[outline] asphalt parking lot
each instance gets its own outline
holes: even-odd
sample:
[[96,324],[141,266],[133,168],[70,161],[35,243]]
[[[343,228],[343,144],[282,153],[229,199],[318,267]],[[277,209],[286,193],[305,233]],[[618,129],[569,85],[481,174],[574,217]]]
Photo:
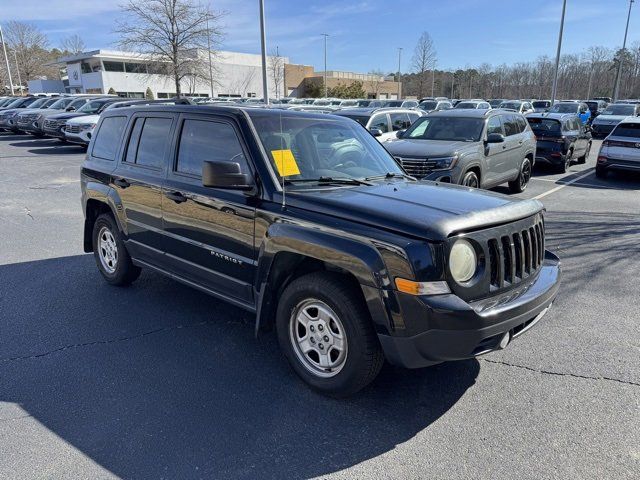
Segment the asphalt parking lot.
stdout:
[[640,471],[640,340],[638,315],[640,258],[640,176],[620,174],[599,181],[592,171],[600,142],[596,142],[586,165],[575,165],[564,175],[539,167],[523,197],[538,197],[547,207],[547,246],[563,259],[564,278],[560,294],[551,311],[538,326],[504,350],[472,360],[412,371],[386,366],[372,386],[350,400],[331,400],[313,393],[298,380],[279,353],[274,333],[255,338],[251,315],[156,274],[145,272],[131,288],[110,287],[101,279],[92,256],[83,254],[79,175],[83,151],[56,141],[0,132],[0,478],[410,478],[637,479]]

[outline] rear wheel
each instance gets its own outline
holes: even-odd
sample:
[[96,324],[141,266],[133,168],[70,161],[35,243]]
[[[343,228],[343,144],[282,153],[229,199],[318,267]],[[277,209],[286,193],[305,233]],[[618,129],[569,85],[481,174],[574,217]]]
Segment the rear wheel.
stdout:
[[519,193],[523,192],[526,188],[530,180],[531,176],[532,168],[530,159],[528,157],[523,160],[518,177],[513,181],[509,182],[509,188],[512,193]]
[[595,172],[596,177],[602,179],[608,178],[607,177],[608,173],[606,169],[601,167],[596,167]]
[[105,280],[112,285],[127,285],[133,282],[140,275],[141,269],[133,264],[124,244],[114,219],[110,214],[102,214],[96,220],[93,230],[93,250],[97,266]]
[[360,292],[341,275],[324,272],[317,272],[300,277],[287,286],[279,301],[276,322],[280,347],[297,375],[315,390],[336,397],[348,396],[360,390],[373,381],[381,369],[384,358],[365,303]]
[[475,188],[479,188],[480,184],[479,179],[475,171],[468,171],[463,177],[461,184],[468,187]]
[[570,167],[572,163],[573,154],[573,150],[569,150],[569,151],[566,156],[564,161],[560,166],[560,172],[562,173],[566,173]]
[[581,164],[585,164],[588,159],[590,152],[592,144],[593,143],[589,142],[584,154],[584,155],[578,158],[578,163]]

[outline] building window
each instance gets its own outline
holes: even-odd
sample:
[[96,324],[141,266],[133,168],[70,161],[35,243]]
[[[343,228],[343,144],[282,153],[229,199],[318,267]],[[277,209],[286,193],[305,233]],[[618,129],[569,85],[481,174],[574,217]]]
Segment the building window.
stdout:
[[105,61],[103,62],[105,71],[120,72],[124,72],[124,64],[121,62]]
[[147,73],[147,69],[146,64],[140,63],[131,63],[127,62],[126,64],[125,62],[125,71],[129,73],[141,73],[145,74]]
[[92,71],[91,66],[86,62],[82,62],[81,65],[81,72],[84,74],[91,73]]

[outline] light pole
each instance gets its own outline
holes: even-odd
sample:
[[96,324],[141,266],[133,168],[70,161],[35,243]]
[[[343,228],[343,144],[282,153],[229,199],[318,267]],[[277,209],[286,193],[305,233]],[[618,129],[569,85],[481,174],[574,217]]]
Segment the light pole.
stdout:
[[19,86],[21,96],[23,93],[23,88],[20,75],[19,67],[17,59],[16,50],[14,49],[13,51],[16,68],[17,73],[18,77]]
[[4,53],[6,66],[10,85],[11,95],[14,95],[14,88],[10,71],[9,62],[6,49],[6,45],[5,44],[1,26],[0,27],[0,43],[2,43],[2,45]]
[[266,105],[269,105],[269,100],[267,80],[266,51],[266,44],[265,21],[264,4],[264,0],[259,0],[260,12],[261,43],[262,68],[263,86],[263,98]]
[[434,60],[432,72],[432,79],[431,92],[431,96],[434,97],[435,76],[435,73],[436,61]]
[[214,97],[213,84],[212,56],[211,51],[211,43],[210,39],[211,35],[209,26],[210,6],[207,12],[207,19],[206,23],[207,33],[208,54],[209,66],[210,93],[212,99]]
[[626,48],[626,44],[630,17],[632,6],[635,0],[629,0],[629,8],[624,37],[622,49],[620,53],[620,57],[618,59],[618,64],[616,73],[614,90],[613,95],[613,100],[614,102],[618,99],[621,71],[624,55]]
[[400,100],[401,98],[401,54],[403,49],[402,47],[398,47],[398,88],[397,99]]
[[324,34],[320,34],[324,37],[324,70],[323,74],[324,90],[324,98],[327,98],[328,94],[327,77],[327,39],[329,35],[325,33],[322,33]]
[[557,93],[558,72],[561,50],[564,24],[566,8],[566,0],[563,0],[563,4],[561,20],[558,42],[556,57],[553,83],[552,92],[551,104],[554,105]]
[[455,72],[452,72],[451,90],[451,94],[450,99],[453,99],[454,91],[455,76]]

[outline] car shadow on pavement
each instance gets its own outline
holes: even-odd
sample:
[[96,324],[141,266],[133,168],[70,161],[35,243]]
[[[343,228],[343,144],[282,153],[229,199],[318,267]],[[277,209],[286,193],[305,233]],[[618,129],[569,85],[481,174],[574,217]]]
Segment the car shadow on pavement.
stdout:
[[[129,288],[109,287],[100,277],[90,254],[0,266],[0,332],[0,402],[15,403],[51,432],[116,475],[126,478],[188,478],[192,477],[237,478],[309,478],[339,471],[394,449],[428,427],[450,409],[475,382],[480,366],[476,360],[444,364],[426,369],[412,371],[386,366],[372,385],[351,399],[335,400],[314,393],[297,379],[280,353],[273,332],[254,338],[253,316],[162,276],[146,272]],[[3,427],[19,429],[20,419]]]
[[35,138],[31,140],[25,140],[23,136],[20,141],[9,143],[13,147],[26,147],[30,149],[26,150],[30,153],[38,155],[61,155],[69,153],[83,153],[83,150],[81,146],[68,143],[63,143],[56,139],[48,138]]

